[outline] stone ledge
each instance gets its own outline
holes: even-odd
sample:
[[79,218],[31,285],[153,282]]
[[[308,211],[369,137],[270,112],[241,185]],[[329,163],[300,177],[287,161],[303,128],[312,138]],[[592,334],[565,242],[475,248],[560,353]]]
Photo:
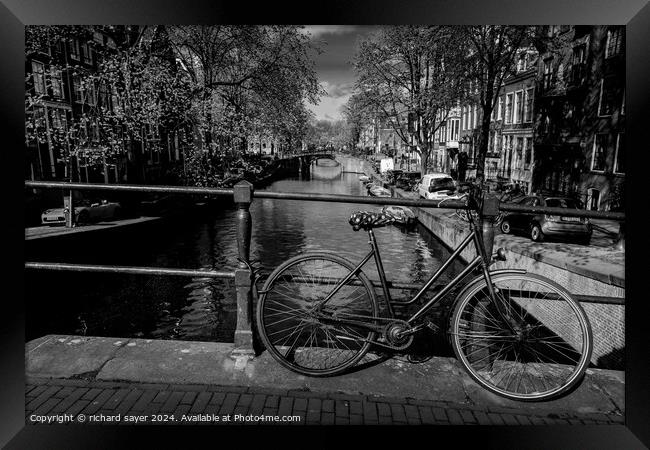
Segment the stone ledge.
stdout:
[[[623,374],[609,371],[590,370],[585,379],[570,395],[552,401],[537,403],[525,403],[511,401],[492,394],[479,386],[468,376],[455,359],[435,356],[423,363],[413,364],[396,357],[386,361],[373,361],[355,371],[337,377],[323,378],[305,377],[284,369],[266,353],[246,363],[245,367],[237,368],[229,355],[234,345],[221,343],[49,335],[26,344],[26,375],[31,380],[42,378],[71,379],[89,375],[89,369],[96,376],[89,382],[101,381],[121,386],[125,383],[141,383],[227,386],[245,391],[249,389],[273,389],[343,395],[425,400],[455,404],[466,404],[482,408],[499,407],[520,409],[537,415],[560,411],[590,413],[620,414],[623,409]],[[92,364],[75,364],[75,361],[86,361],[92,355]]]

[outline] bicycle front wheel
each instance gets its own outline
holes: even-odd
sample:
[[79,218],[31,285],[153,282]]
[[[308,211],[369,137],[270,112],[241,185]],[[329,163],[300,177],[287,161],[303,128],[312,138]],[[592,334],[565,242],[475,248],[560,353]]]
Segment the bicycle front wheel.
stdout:
[[523,401],[547,400],[567,392],[581,379],[591,359],[592,347],[592,331],[588,320],[582,308],[565,289],[549,279],[533,274],[506,272],[491,275],[494,292],[493,298],[484,279],[470,285],[457,300],[450,328],[452,345],[456,355],[471,377],[482,386],[492,392],[511,399]]
[[339,283],[353,271],[354,266],[345,259],[329,253],[311,253],[297,256],[280,265],[269,277],[262,290],[257,308],[258,328],[265,347],[278,362],[293,371],[310,376],[331,376],[342,372],[362,359],[375,335],[374,331],[354,324],[337,322],[337,319],[370,323],[380,314],[372,284],[362,272],[355,274],[344,284]]

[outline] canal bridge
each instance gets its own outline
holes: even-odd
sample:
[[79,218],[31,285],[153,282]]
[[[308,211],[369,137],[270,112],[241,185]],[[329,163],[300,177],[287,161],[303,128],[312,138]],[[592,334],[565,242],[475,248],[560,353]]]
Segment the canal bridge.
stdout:
[[[268,199],[349,203],[376,205],[396,205],[423,208],[463,209],[467,206],[462,201],[443,201],[402,198],[386,198],[331,194],[261,191],[255,191],[250,183],[242,181],[230,189],[180,186],[115,185],[37,181],[25,181],[25,187],[73,190],[174,193],[182,194],[232,198],[236,206],[236,217],[235,221],[238,263],[237,268],[217,268],[209,270],[199,269],[81,264],[56,262],[28,261],[24,264],[27,269],[82,272],[111,273],[197,277],[232,280],[236,291],[237,315],[233,356],[255,357],[253,345],[253,307],[255,299],[254,274],[250,259],[252,226],[250,207],[254,199]],[[529,207],[513,204],[500,204],[497,198],[490,197],[490,201],[483,202],[483,216],[489,219],[484,224],[484,244],[490,251],[486,253],[491,256],[494,239],[494,225],[490,218],[494,218],[501,212],[518,212],[556,214],[565,216],[599,218],[624,221],[626,217],[621,213],[575,210],[547,207]],[[315,152],[307,154],[293,155],[286,159],[305,164],[319,158],[338,159],[334,153]],[[612,299],[590,296],[579,296],[580,302],[611,303]],[[404,289],[417,289],[422,286],[409,285],[388,281],[388,287]]]
[[360,160],[356,158],[330,150],[319,150],[321,151],[291,153],[281,155],[277,162],[280,168],[302,174],[309,174],[311,169],[312,163],[320,159],[328,159],[334,161],[340,165],[342,173],[357,173],[361,174],[370,169],[368,162]]

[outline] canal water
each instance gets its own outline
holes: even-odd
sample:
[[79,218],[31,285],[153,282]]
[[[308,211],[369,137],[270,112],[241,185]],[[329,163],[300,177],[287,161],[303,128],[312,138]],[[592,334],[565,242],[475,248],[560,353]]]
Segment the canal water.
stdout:
[[[233,282],[213,279],[132,275],[27,271],[26,277],[26,331],[28,340],[51,333],[85,335],[232,342],[236,318],[236,301]],[[259,262],[268,272],[285,260],[302,252],[316,250],[332,251],[354,262],[359,261],[369,250],[367,235],[364,231],[354,232],[348,222],[349,216],[357,210],[379,210],[376,206],[306,201],[256,199],[251,206],[252,224],[251,259]],[[235,209],[225,208],[207,215],[173,223],[160,230],[139,236],[137,241],[103,243],[97,242],[87,248],[71,248],[72,255],[52,255],[51,260],[107,264],[227,270],[236,267]],[[448,250],[419,224],[414,230],[406,230],[393,225],[375,231],[388,280],[417,283],[425,281],[441,264],[449,254]],[[287,179],[275,182],[265,189],[282,192],[318,193],[368,195],[357,174],[343,172],[329,160],[321,160],[313,165],[309,179]],[[378,280],[378,275],[371,260],[364,268],[370,279]],[[462,268],[457,263],[442,281],[448,280]],[[394,291],[394,296],[406,299],[407,291]]]

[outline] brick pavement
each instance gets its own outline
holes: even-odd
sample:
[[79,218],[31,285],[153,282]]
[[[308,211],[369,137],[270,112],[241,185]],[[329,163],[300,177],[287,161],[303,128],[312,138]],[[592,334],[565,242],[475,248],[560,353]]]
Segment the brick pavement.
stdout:
[[[26,424],[35,423],[33,416],[58,417],[70,423],[77,422],[79,413],[85,416],[86,423],[91,422],[91,416],[120,417],[120,425],[129,425],[125,417],[146,416],[142,424],[231,424],[338,425],[493,425],[623,424],[623,417],[615,414],[557,414],[496,407],[478,407],[473,405],[405,398],[396,398],[236,386],[164,384],[113,382],[91,380],[36,378],[27,378],[26,383]],[[251,421],[234,420],[234,416],[295,416],[294,422]],[[219,421],[182,420],[183,415],[192,418],[200,417],[213,419],[218,415]],[[230,414],[230,421],[224,422],[221,418]],[[115,424],[114,420],[94,423]],[[152,422],[155,416],[163,422]]]

